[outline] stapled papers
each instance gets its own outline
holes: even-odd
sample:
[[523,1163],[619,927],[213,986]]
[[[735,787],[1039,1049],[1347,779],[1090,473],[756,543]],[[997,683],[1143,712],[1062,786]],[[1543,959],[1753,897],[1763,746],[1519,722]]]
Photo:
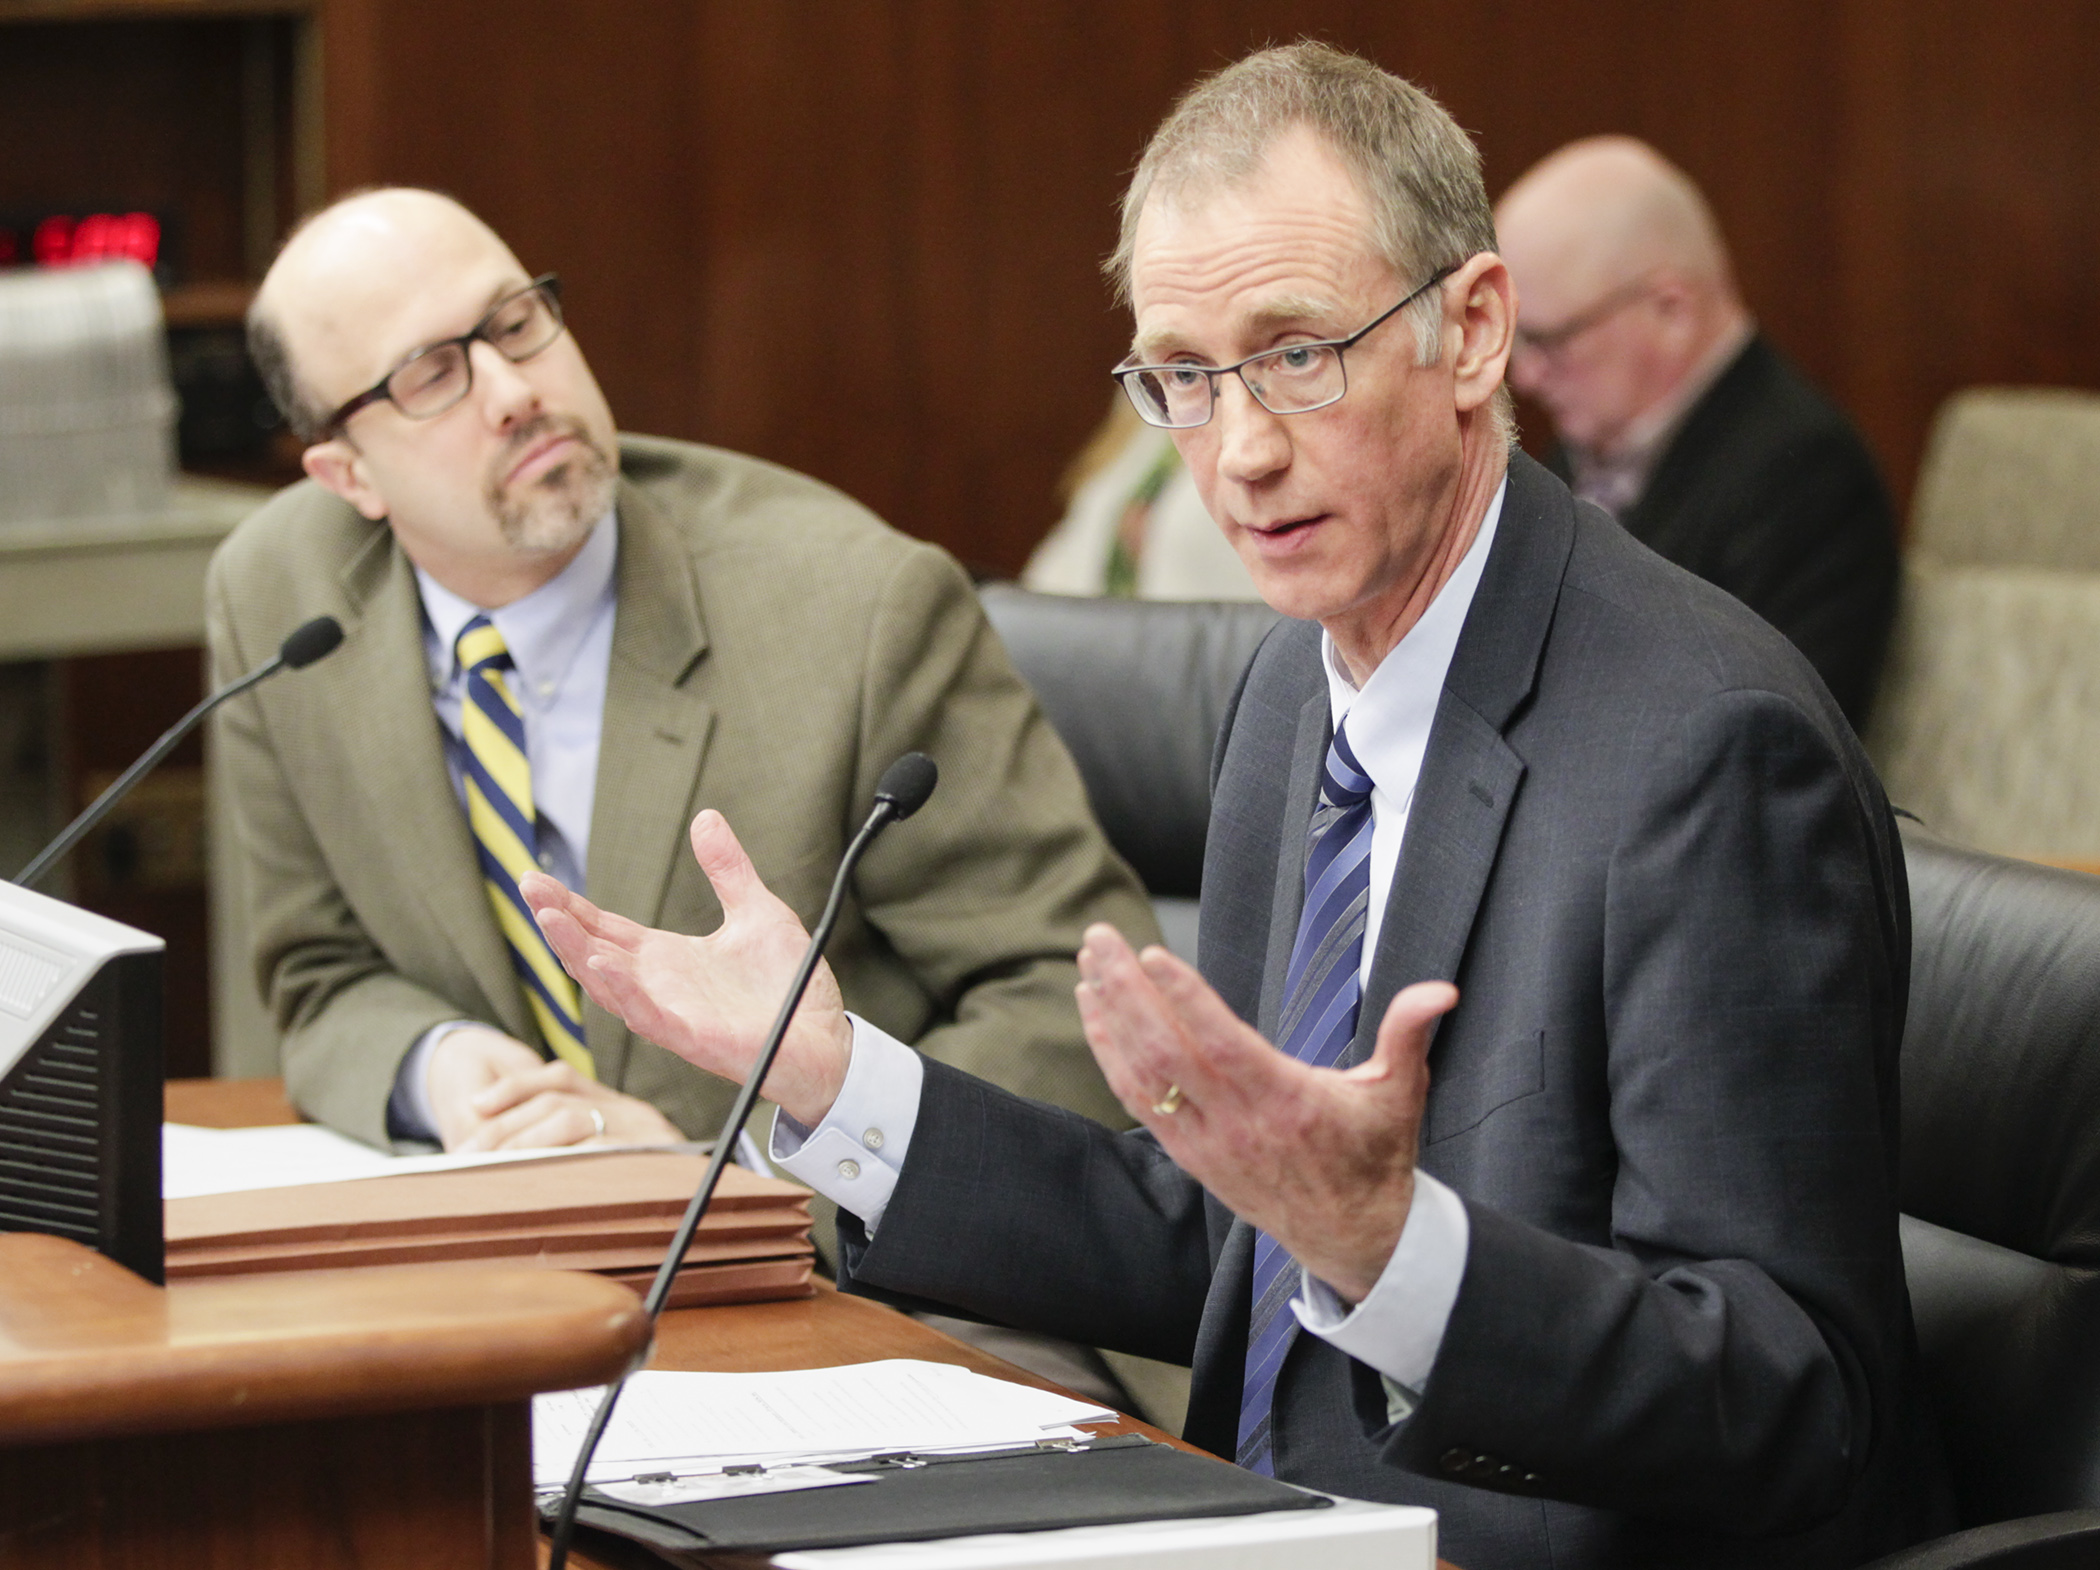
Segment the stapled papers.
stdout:
[[[899,1359],[824,1369],[752,1374],[646,1371],[631,1377],[587,1475],[592,1483],[629,1482],[638,1477],[671,1480],[745,1467],[754,1480],[781,1466],[861,1459],[900,1450],[928,1454],[1000,1449],[1085,1436],[1076,1424],[1115,1420],[1108,1408],[938,1363]],[[559,1488],[566,1480],[601,1392],[595,1389],[536,1396],[533,1407],[535,1485]]]

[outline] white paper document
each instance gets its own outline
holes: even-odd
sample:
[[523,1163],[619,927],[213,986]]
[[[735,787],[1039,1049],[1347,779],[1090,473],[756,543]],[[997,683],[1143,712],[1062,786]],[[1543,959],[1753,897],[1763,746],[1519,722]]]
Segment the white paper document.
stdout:
[[573,1147],[461,1155],[394,1156],[314,1123],[232,1129],[163,1124],[163,1198],[171,1199],[447,1170],[539,1159],[576,1158],[619,1147],[595,1147],[585,1152]]
[[[1115,1420],[1111,1409],[943,1364],[905,1359],[825,1369],[749,1374],[643,1371],[629,1381],[588,1473],[590,1482],[625,1481],[640,1475],[714,1473],[726,1466],[852,1459],[901,1450],[923,1453],[993,1449],[1031,1444],[1047,1438],[1085,1438],[1073,1424]],[[596,1388],[538,1396],[532,1402],[535,1486],[547,1488],[565,1484],[603,1389]]]

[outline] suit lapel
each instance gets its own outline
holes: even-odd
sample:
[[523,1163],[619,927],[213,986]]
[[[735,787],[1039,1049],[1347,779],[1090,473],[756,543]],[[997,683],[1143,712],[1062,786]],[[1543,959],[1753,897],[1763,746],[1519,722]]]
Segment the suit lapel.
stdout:
[[[1238,1410],[1242,1389],[1251,1310],[1251,1281],[1255,1232],[1246,1222],[1231,1218],[1213,1270],[1212,1284],[1200,1318],[1192,1364],[1191,1400],[1184,1426],[1184,1438],[1217,1455],[1231,1457],[1237,1446]],[[1215,1200],[1207,1201],[1219,1215],[1230,1217]]]
[[[601,733],[587,877],[591,899],[610,910],[650,924],[658,918],[671,870],[689,852],[686,833],[714,715],[711,706],[683,685],[707,647],[694,566],[660,509],[637,489],[623,482],[619,494],[620,543],[616,619]],[[593,1006],[586,1010],[587,1037],[605,1078],[617,1084],[624,1072],[629,1036],[616,1020]]]
[[524,1040],[536,1040],[536,1031],[514,975],[510,957],[490,910],[470,834],[449,778],[425,664],[420,605],[412,567],[383,528],[342,573],[343,590],[355,621],[340,652],[315,670],[333,685],[332,711],[345,743],[341,753],[352,790],[369,805],[371,819],[385,830],[374,838],[395,864],[395,886],[414,891],[429,913],[432,928],[452,945],[498,1023]]
[[1422,766],[1354,1040],[1342,1061],[1350,1065],[1368,1058],[1387,1004],[1398,989],[1421,979],[1455,979],[1525,768],[1502,734],[1532,690],[1573,540],[1572,500],[1537,464],[1519,454],[1512,456],[1503,514],[1448,672]]

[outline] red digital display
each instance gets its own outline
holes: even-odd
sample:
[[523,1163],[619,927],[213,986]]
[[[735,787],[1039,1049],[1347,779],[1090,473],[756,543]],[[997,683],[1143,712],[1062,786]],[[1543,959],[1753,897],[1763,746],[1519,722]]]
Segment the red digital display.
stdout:
[[17,212],[0,214],[0,267],[25,266],[59,267],[86,264],[113,258],[130,258],[159,271],[164,263],[165,232],[161,219],[151,212],[24,213]]
[[86,264],[113,258],[131,258],[152,269],[159,262],[162,236],[161,223],[149,212],[95,213],[79,216],[56,214],[42,218],[29,233],[28,258],[23,258],[21,237],[13,230],[0,230],[0,266],[32,259],[37,265],[51,267]]

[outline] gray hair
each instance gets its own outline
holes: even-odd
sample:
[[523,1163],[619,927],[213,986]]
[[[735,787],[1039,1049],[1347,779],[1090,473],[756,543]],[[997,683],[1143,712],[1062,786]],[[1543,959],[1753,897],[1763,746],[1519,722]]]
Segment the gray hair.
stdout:
[[331,435],[327,422],[332,410],[321,406],[300,379],[281,325],[269,303],[268,279],[291,246],[316,223],[351,202],[395,187],[368,185],[357,188],[299,219],[279,242],[272,264],[244,319],[248,354],[273,403],[295,435],[310,445]]
[[[1478,151],[1466,133],[1427,92],[1357,56],[1309,40],[1253,54],[1197,82],[1181,98],[1152,137],[1123,197],[1118,245],[1105,267],[1127,305],[1135,231],[1144,205],[1156,194],[1168,200],[1200,196],[1253,176],[1278,136],[1302,126],[1314,132],[1346,168],[1371,207],[1371,246],[1410,286],[1497,244]],[[1441,296],[1433,290],[1409,310],[1422,364],[1440,358],[1443,314]],[[1497,420],[1510,425],[1507,389],[1498,393]]]
[[299,380],[280,325],[259,296],[246,315],[246,336],[249,355],[274,405],[300,440],[310,445],[325,438],[329,410],[321,409]]

